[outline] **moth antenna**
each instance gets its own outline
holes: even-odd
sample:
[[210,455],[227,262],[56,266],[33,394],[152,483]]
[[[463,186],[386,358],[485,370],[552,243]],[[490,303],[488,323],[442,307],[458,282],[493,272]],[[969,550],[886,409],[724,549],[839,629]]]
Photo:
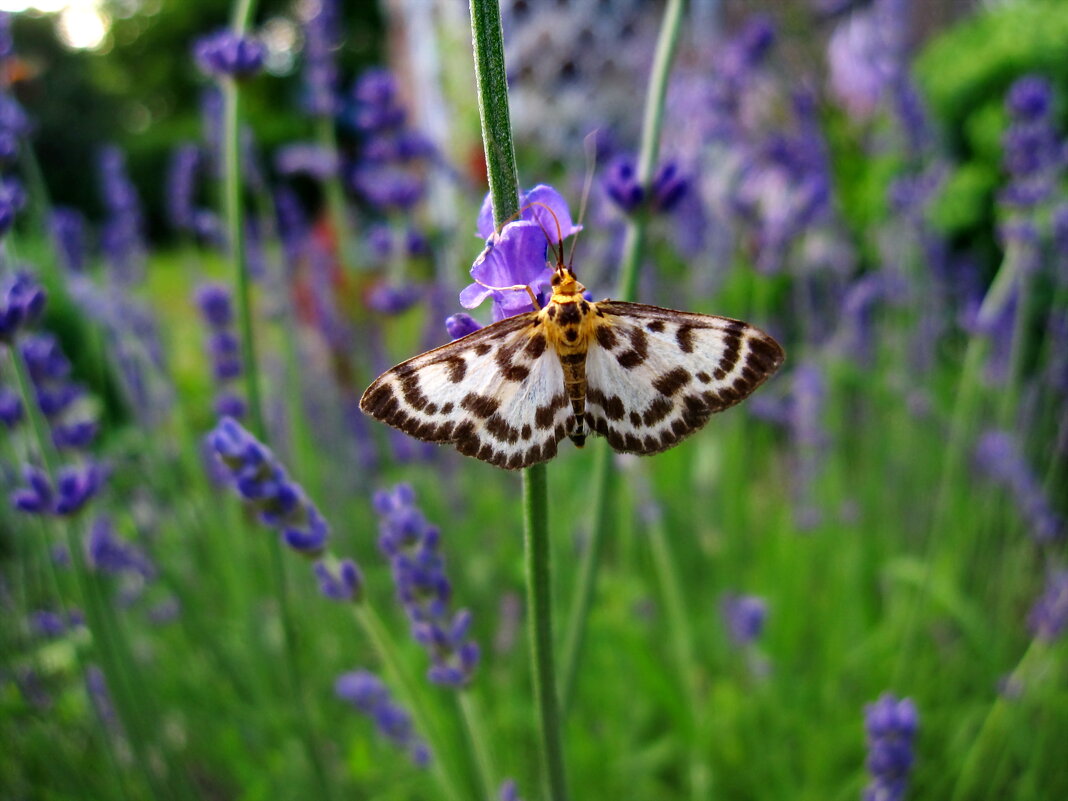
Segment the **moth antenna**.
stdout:
[[535,201],[525,206],[523,210],[536,206],[540,206],[546,210],[553,218],[555,225],[557,234],[557,238],[555,244],[551,238],[539,219],[538,223],[557,256],[557,264],[563,264],[563,242],[562,231],[559,220],[551,207],[544,203],[539,201]]
[[[587,163],[587,169],[584,181],[578,216],[576,225],[581,228],[587,208],[595,172],[597,151],[595,138],[598,132],[596,129],[584,137],[584,147]],[[573,239],[567,263],[568,269],[573,271],[572,266],[578,239],[577,232]]]

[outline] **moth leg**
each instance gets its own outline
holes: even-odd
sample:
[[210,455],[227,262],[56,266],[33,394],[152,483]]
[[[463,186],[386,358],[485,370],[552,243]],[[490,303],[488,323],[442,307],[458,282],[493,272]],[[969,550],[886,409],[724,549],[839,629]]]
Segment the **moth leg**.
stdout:
[[495,291],[526,291],[530,299],[535,310],[540,310],[541,308],[538,302],[536,295],[531,287],[527,285],[516,285],[504,287],[496,287],[484,283],[475,278],[473,281],[483,287]]

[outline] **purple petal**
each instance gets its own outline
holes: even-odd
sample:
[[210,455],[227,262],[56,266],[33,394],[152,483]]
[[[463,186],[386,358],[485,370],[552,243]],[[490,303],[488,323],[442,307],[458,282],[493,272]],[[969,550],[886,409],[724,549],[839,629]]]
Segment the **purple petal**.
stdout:
[[528,192],[522,201],[523,211],[522,218],[539,222],[554,243],[562,240],[581,230],[581,226],[574,226],[567,202],[558,191],[546,185],[537,185]]
[[495,230],[493,219],[491,194],[488,191],[481,206],[477,220],[477,236],[483,239],[488,239],[494,234]]

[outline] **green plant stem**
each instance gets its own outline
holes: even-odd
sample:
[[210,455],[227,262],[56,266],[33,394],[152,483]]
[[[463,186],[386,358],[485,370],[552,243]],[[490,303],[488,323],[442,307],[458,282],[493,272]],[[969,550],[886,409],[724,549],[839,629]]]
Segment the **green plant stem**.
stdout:
[[[613,484],[612,454],[604,443],[599,442],[591,495],[595,500],[589,540],[572,598],[561,673],[562,706],[565,711],[569,708],[582,649],[589,610],[595,590],[602,544],[609,524],[606,510],[613,506]],[[659,154],[665,95],[680,33],[684,0],[669,0],[665,10],[658,39],[645,105],[637,182],[648,190]],[[615,298],[630,302],[636,297],[639,267],[644,253],[649,217],[647,210],[639,208],[627,221],[620,272]]]
[[[567,798],[553,649],[547,485],[547,468],[543,464],[528,468],[523,473],[523,496],[528,617],[535,700],[537,706],[543,770],[546,776],[550,801],[563,801]],[[519,212],[518,181],[511,131],[503,40],[498,0],[471,0],[472,38],[478,99],[494,223],[498,226]]]
[[526,468],[523,475],[523,498],[525,541],[525,570],[527,581],[527,599],[530,649],[534,672],[534,689],[543,753],[544,766],[551,801],[564,801],[567,796],[562,743],[554,667],[551,605],[550,545],[549,541],[546,475],[545,464]]
[[[991,742],[1000,728],[1004,728],[1006,716],[1010,713],[1013,703],[1000,693],[989,709],[977,734],[964,759],[950,798],[953,801],[976,797],[976,782],[989,782],[992,756]],[[1010,681],[1019,675],[1026,684],[1030,662],[1038,657],[1044,649],[1043,644],[1035,638],[1010,675]],[[988,789],[996,791],[996,785],[987,784]],[[1001,748],[997,752],[999,758],[1003,756]]]
[[427,740],[432,752],[430,768],[435,775],[449,801],[459,801],[466,796],[459,791],[455,778],[443,768],[444,742],[440,735],[440,728],[428,713],[429,706],[424,701],[416,683],[407,672],[387,629],[369,602],[365,600],[355,604],[353,608],[357,622],[371,643],[387,677],[405,706],[410,712],[417,728]]
[[[114,700],[144,781],[156,798],[191,796],[185,777],[172,767],[170,772],[178,787],[168,788],[161,784],[152,766],[148,750],[151,728],[144,718],[144,711],[139,704],[149,700],[144,688],[134,687],[122,666],[131,664],[129,647],[121,639],[121,631],[95,577],[90,572],[74,519],[67,519],[62,525],[73,566],[80,603],[85,612],[95,651],[100,659],[108,689]],[[37,405],[29,370],[19,349],[15,346],[9,349],[22,403],[30,422],[44,469],[52,486],[56,486],[58,465],[47,424]]]
[[[701,755],[702,735],[699,712],[701,701],[697,680],[698,667],[693,646],[693,633],[689,624],[690,618],[669,537],[659,508],[655,508],[648,520],[647,527],[654,566],[663,601],[672,653],[686,697],[687,723],[691,731],[687,738],[690,755],[690,782],[691,796],[695,801],[709,797],[710,771]],[[644,464],[634,467],[634,491],[631,495],[652,506],[651,490],[643,473]]]
[[519,212],[518,180],[511,126],[500,11],[497,0],[471,0],[470,5],[477,94],[487,169],[487,174],[495,224],[499,226]]
[[465,735],[469,742],[469,747],[474,756],[482,795],[485,801],[496,801],[498,784],[493,767],[493,762],[485,732],[481,710],[476,697],[470,688],[463,688],[456,692],[457,703],[460,709]]
[[[338,171],[335,171],[324,183],[323,187],[328,211],[336,240],[337,254],[342,268],[346,270],[354,268],[356,263],[352,251],[347,210],[344,191]],[[320,146],[339,159],[337,140],[332,117],[323,116],[316,119],[316,135]]]
[[[647,198],[659,155],[664,106],[669,77],[677,48],[685,2],[681,0],[668,0],[658,37],[644,110],[641,147],[637,168],[636,182],[645,189]],[[639,265],[643,254],[649,216],[643,208],[629,219],[626,230],[617,297],[621,300],[632,300],[636,294]]]
[[251,295],[251,285],[246,257],[243,218],[243,194],[240,152],[240,85],[230,78],[222,82],[224,102],[224,198],[230,253],[233,265],[241,342],[242,362],[249,413],[251,431],[261,442],[267,442],[260,388]]
[[569,614],[561,661],[560,680],[560,706],[565,715],[570,711],[579,660],[584,640],[586,622],[593,599],[597,569],[612,507],[615,472],[612,465],[613,453],[607,442],[599,439],[593,443],[594,455],[594,470],[592,480],[592,515],[590,521],[590,533],[581,561],[576,585]]

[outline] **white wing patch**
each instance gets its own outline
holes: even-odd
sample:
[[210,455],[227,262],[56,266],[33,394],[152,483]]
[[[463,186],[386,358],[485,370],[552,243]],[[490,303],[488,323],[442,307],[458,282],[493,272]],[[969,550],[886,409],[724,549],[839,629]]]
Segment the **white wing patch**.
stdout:
[[683,312],[635,303],[605,301],[594,304],[603,315],[588,351],[586,361],[587,393],[587,422],[592,430],[605,437],[616,451],[651,455],[671,447],[702,427],[712,414],[742,401],[781,365],[785,354],[777,342],[763,332],[743,322],[721,317]]
[[362,411],[421,440],[453,444],[460,452],[508,469],[519,469],[551,459],[556,454],[558,442],[566,436],[570,411],[560,360],[538,327],[537,313],[532,312],[497,322],[468,336],[408,360],[384,373],[365,391],[360,403]]

